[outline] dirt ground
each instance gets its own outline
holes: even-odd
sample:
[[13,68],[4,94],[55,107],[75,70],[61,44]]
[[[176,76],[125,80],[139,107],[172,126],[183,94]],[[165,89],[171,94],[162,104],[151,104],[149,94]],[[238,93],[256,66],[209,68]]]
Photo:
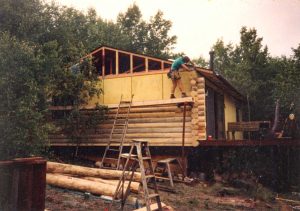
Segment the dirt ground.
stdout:
[[[286,211],[293,210],[292,207],[297,205],[289,204],[275,200],[275,195],[268,193],[262,193],[266,190],[256,190],[261,193],[255,195],[255,197],[249,197],[250,193],[242,189],[238,189],[230,186],[219,183],[210,184],[202,182],[197,183],[192,185],[188,185],[180,183],[175,184],[175,193],[160,191],[161,201],[170,206],[177,211],[188,211],[211,210],[221,211],[226,210],[271,210]],[[96,210],[94,211],[104,210],[109,206],[109,202],[102,199],[98,196],[95,196],[88,193],[84,193],[48,186],[47,185],[46,194],[46,210],[51,211],[63,210],[78,211],[83,211],[87,210],[91,211]],[[125,206],[125,210],[134,210],[139,203],[135,202],[131,199],[131,203],[129,203]],[[130,197],[136,199],[134,194],[131,194]],[[116,204],[114,211],[115,210],[119,210]],[[259,199],[259,198],[267,197],[264,199]]]
[[[278,195],[267,188],[256,182],[256,180],[250,177],[236,177],[231,182],[223,176],[215,176],[211,182],[200,180],[199,174],[194,174],[194,182],[191,184],[175,183],[175,187],[173,192],[159,191],[162,202],[171,207],[176,211],[202,211],[211,210],[216,211],[233,210],[278,211],[294,211],[292,207],[300,206],[300,193],[296,187],[294,194]],[[102,211],[109,207],[110,201],[105,200],[100,196],[96,196],[92,194],[69,190],[55,187],[47,185],[46,192],[46,211],[58,211],[62,210],[75,211]],[[130,211],[142,206],[142,194],[138,195],[131,193],[124,210]],[[74,159],[71,163],[78,165],[93,167],[94,163],[89,161],[84,161],[81,159],[74,162]],[[292,201],[282,201],[276,200],[277,197],[282,198],[289,199]],[[119,204],[116,204],[113,210],[121,210]],[[160,182],[157,185],[167,185]]]

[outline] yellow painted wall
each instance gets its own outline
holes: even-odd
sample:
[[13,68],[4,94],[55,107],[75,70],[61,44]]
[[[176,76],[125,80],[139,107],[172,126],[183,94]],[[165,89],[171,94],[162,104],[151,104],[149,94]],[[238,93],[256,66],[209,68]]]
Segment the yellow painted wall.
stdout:
[[125,77],[121,78],[114,78],[104,79],[103,81],[104,87],[103,92],[104,90],[104,104],[111,104],[118,103],[120,100],[121,95],[123,95],[122,98],[124,100],[130,100],[132,91],[130,90],[132,89],[131,82],[131,78],[129,77]]
[[[225,132],[227,132],[228,124],[228,122],[236,122],[236,106],[233,99],[229,96],[226,94],[224,95],[225,113]],[[242,139],[242,132],[236,132],[235,134],[235,138],[238,139]],[[231,134],[229,135],[231,136]],[[231,139],[231,137],[229,138]]]
[[[171,89],[172,85],[172,81],[168,78],[166,73],[157,73],[159,74],[138,75],[134,76],[122,77],[106,78],[102,80],[101,84],[104,94],[99,98],[93,98],[88,105],[92,106],[96,103],[103,104],[115,104],[119,103],[121,94],[123,94],[123,100],[129,100],[132,93],[134,96],[133,101],[161,100],[170,98]],[[182,80],[185,92],[189,95],[191,89],[190,82],[190,72],[181,72]],[[177,86],[175,94],[176,97],[180,97],[181,94]]]
[[162,74],[156,74],[154,75],[148,75],[138,76],[132,77],[132,92],[134,95],[134,101],[141,101],[154,100],[158,100],[162,99],[163,94],[162,90],[163,84],[162,85],[163,81],[162,78],[163,78]]

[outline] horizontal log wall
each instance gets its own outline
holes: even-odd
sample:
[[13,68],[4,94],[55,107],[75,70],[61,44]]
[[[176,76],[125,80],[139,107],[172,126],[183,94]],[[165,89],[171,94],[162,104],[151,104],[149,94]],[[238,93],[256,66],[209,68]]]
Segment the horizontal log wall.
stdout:
[[[182,146],[183,116],[183,108],[179,108],[174,102],[174,104],[150,106],[141,106],[132,108],[129,117],[129,124],[125,140],[127,145],[133,139],[141,139],[149,141],[150,146]],[[86,135],[79,136],[77,140],[73,139],[59,131],[49,136],[51,145],[56,146],[75,146],[78,144],[82,146],[106,146],[109,139],[111,130],[113,125],[113,120],[117,111],[117,108],[111,108],[108,112],[106,121],[86,131]],[[192,120],[193,109],[191,105],[188,105],[186,111],[185,146],[197,146],[198,144],[197,138],[199,134],[194,132]],[[116,131],[118,133],[113,136],[113,141],[117,142],[121,139],[122,129],[118,127]],[[124,117],[126,110],[120,110],[122,116]],[[90,111],[82,111],[86,113]]]

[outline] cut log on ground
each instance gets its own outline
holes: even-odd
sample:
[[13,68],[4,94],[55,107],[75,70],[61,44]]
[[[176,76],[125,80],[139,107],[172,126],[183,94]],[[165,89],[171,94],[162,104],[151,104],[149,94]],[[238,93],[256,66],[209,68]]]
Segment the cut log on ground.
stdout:
[[[74,165],[57,163],[53,162],[47,162],[47,173],[55,173],[68,174],[80,176],[95,177],[110,179],[118,179],[122,176],[122,171],[119,170],[101,169],[92,168],[79,166]],[[141,176],[139,172],[135,172],[133,176],[133,180],[138,182],[141,180]]]
[[[117,180],[105,180],[100,178],[90,177],[84,177],[81,179],[84,179],[92,181],[101,183],[106,184],[117,186],[119,181]],[[138,182],[131,182],[130,186],[130,190],[133,192],[138,193],[139,191],[140,183]],[[125,187],[129,186],[128,185],[128,181],[125,181]]]
[[88,192],[99,195],[104,195],[113,196],[115,192],[116,188],[117,187],[113,185],[96,182],[83,179],[72,177],[62,175],[54,174],[47,173],[46,178],[46,180],[47,184],[63,188],[81,191],[86,192]]

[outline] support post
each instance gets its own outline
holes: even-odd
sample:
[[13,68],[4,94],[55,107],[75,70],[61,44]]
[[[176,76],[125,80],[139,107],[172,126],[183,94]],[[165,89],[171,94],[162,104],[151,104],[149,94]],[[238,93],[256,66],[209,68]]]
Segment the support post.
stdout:
[[148,58],[145,58],[145,70],[147,73],[149,69]]
[[130,72],[132,75],[133,71],[133,56],[134,55],[130,54]]
[[103,48],[102,55],[102,77],[104,77],[105,73],[105,48]]
[[117,49],[116,52],[116,63],[115,61],[116,67],[116,75],[120,74],[119,73],[119,53]]
[[186,104],[188,103],[184,102],[183,105],[184,106],[183,111],[183,126],[182,141],[182,153],[181,151],[182,162],[183,170],[184,174],[182,179],[184,180],[184,178],[186,175],[186,170],[185,155],[185,148],[184,150],[185,144],[185,127],[186,111]]

